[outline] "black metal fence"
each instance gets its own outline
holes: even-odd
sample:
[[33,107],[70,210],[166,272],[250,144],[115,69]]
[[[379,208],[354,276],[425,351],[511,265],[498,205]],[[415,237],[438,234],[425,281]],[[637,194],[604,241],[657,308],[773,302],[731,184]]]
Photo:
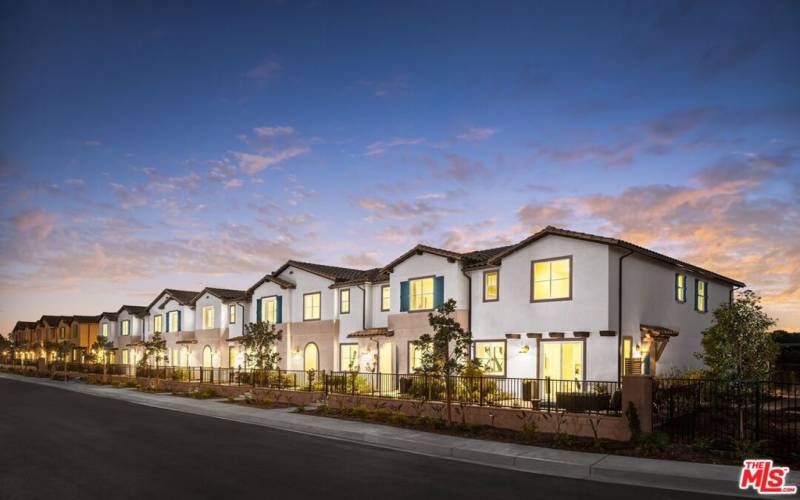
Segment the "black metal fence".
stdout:
[[[561,411],[617,415],[621,412],[622,388],[620,383],[608,381],[593,381],[485,377],[451,376],[449,381],[452,402],[474,405],[529,409],[544,411]],[[447,380],[441,375],[411,374],[389,374],[332,372],[327,375],[327,392],[334,394],[365,395],[393,398],[413,399],[442,402],[446,400]]]
[[669,434],[672,441],[721,450],[749,449],[779,456],[789,456],[800,452],[800,384],[770,381],[731,381],[707,379],[659,379],[654,382],[653,407],[653,429]]

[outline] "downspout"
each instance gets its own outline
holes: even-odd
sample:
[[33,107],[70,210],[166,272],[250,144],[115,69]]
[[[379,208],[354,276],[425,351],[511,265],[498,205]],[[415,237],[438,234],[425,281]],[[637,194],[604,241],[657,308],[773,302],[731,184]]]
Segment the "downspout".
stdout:
[[634,250],[629,250],[625,255],[620,256],[618,264],[618,330],[617,334],[618,340],[618,381],[621,382],[623,370],[622,361],[622,354],[622,307],[623,283],[622,279],[623,277],[622,260],[634,253]]
[[362,291],[362,330],[366,330],[366,292],[364,288],[360,285],[355,286],[360,290]]
[[468,310],[468,324],[466,330],[467,331],[471,332],[472,316],[472,301],[471,284],[472,280],[470,275],[462,268],[461,271],[468,280],[468,304],[467,302]]

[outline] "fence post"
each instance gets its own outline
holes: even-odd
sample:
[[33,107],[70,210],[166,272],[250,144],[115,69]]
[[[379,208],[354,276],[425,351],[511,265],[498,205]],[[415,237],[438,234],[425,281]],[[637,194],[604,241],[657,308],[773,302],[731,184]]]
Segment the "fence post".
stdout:
[[484,377],[480,375],[479,380],[479,396],[480,406],[484,406]]
[[642,433],[651,433],[653,430],[653,378],[648,375],[627,375],[623,377],[622,396],[622,407],[621,409],[624,416],[630,402],[634,407],[638,414]]

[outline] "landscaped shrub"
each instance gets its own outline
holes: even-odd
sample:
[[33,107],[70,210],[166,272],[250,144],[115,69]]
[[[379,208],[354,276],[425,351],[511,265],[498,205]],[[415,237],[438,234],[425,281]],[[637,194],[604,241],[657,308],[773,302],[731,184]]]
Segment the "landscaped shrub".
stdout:
[[375,410],[373,414],[374,421],[382,422],[387,422],[392,415],[391,411],[384,408],[380,408]]
[[656,432],[652,433],[640,433],[637,440],[637,450],[645,456],[657,454],[665,451],[669,444],[669,439],[668,435],[662,432]]
[[369,409],[364,405],[359,405],[352,409],[352,416],[363,420],[367,419],[371,413]]
[[388,419],[389,423],[394,425],[403,426],[407,425],[409,420],[408,416],[404,413],[400,411],[392,412]]

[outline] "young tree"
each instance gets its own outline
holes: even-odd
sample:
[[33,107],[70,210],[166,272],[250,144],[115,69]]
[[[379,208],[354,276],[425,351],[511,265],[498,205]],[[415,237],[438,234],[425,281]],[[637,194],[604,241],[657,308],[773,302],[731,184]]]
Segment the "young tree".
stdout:
[[113,344],[107,337],[101,335],[96,338],[96,340],[91,347],[94,352],[99,354],[102,353],[103,369],[103,382],[105,383],[107,380],[107,371],[109,358],[108,353],[111,348]]
[[154,360],[156,369],[155,371],[156,387],[159,387],[160,375],[159,369],[161,362],[166,360],[166,340],[163,339],[161,332],[155,332],[149,340],[144,341],[144,354],[140,364],[143,367],[148,365],[150,359]]
[[49,364],[54,354],[58,352],[59,347],[59,343],[54,341],[46,340],[44,344],[45,355],[47,364]]
[[451,406],[453,381],[451,377],[459,373],[469,358],[472,341],[471,332],[465,331],[455,319],[456,301],[450,298],[433,312],[429,313],[428,319],[434,334],[423,334],[418,340],[414,341],[414,345],[421,350],[421,371],[425,373],[437,373],[443,375],[445,380],[445,401],[447,412],[448,424],[452,426],[452,410]]
[[[5,362],[5,356],[9,355],[13,353],[12,342],[4,336],[0,335],[0,353],[4,357],[3,362]],[[12,366],[13,364],[13,357],[12,359]]]
[[63,369],[64,381],[67,381],[68,365],[68,357],[75,347],[73,343],[68,341],[58,343],[57,348],[57,357],[62,361],[63,365]]
[[248,363],[259,371],[275,369],[278,365],[281,358],[277,350],[277,345],[282,336],[282,330],[277,330],[275,324],[263,322],[245,324],[241,344],[244,348],[246,359]]
[[759,296],[749,289],[737,295],[732,304],[723,304],[713,312],[714,317],[712,325],[702,333],[702,342],[703,352],[694,355],[704,361],[712,375],[718,378],[729,380],[760,380],[768,377],[774,369],[776,358],[779,350],[773,336],[769,334],[769,329],[775,322],[762,309]]

